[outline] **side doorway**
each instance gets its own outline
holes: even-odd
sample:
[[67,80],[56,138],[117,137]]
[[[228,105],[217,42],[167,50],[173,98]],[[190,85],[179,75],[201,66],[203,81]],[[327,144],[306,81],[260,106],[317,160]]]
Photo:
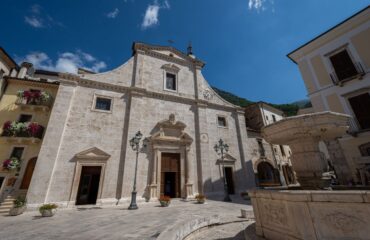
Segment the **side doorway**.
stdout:
[[96,204],[99,189],[100,179],[102,167],[100,166],[83,166],[81,172],[80,180],[76,201],[76,205]]
[[224,170],[227,185],[228,189],[228,193],[231,194],[235,194],[234,180],[233,173],[232,169],[234,168],[231,167],[225,167],[225,172]]

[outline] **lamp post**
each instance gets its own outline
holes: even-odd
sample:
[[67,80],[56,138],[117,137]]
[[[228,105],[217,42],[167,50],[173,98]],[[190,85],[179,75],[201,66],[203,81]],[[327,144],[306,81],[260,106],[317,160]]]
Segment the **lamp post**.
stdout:
[[140,147],[140,142],[143,135],[142,134],[139,130],[135,135],[130,141],[130,145],[133,150],[136,151],[136,156],[135,171],[133,187],[132,193],[130,206],[128,208],[129,210],[133,210],[138,209],[138,207],[136,203],[136,193],[137,195],[136,186],[137,170],[138,162],[138,158]]
[[224,198],[224,202],[230,202],[232,201],[230,197],[228,192],[228,188],[226,179],[225,174],[226,173],[224,165],[224,152],[228,152],[229,148],[230,147],[226,144],[224,142],[221,138],[216,145],[215,143],[214,149],[215,151],[218,155],[221,155],[222,164],[223,172],[224,193],[225,194]]

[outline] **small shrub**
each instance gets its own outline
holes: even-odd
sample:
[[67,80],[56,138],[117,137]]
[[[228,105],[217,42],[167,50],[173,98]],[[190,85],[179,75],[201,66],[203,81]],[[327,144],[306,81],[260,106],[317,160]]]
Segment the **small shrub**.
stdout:
[[42,205],[39,209],[40,213],[41,212],[45,210],[49,210],[56,209],[58,206],[55,204],[46,204]]
[[18,197],[13,201],[15,209],[16,208],[20,208],[26,205],[27,201],[25,197],[24,196],[20,196]]

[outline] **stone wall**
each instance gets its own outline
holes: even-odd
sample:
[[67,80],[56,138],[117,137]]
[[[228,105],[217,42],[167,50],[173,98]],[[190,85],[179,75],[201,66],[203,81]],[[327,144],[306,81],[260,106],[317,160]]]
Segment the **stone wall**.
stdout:
[[249,192],[252,201],[256,222],[256,234],[267,239],[275,240],[276,239],[340,239],[370,239],[370,231],[369,227],[370,221],[370,191],[280,191],[254,190]]

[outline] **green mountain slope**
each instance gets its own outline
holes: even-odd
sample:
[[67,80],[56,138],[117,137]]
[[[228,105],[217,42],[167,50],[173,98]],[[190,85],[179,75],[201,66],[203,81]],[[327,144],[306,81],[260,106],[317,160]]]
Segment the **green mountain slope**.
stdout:
[[[284,104],[269,104],[278,109],[282,110],[285,114],[287,116],[292,116],[296,115],[299,109],[309,107],[311,104],[309,100],[301,100],[292,103]],[[244,98],[242,98],[231,93],[217,88],[216,87],[212,87],[216,92],[218,94],[223,98],[229,102],[239,106],[244,107],[249,105],[255,102],[253,102]]]

